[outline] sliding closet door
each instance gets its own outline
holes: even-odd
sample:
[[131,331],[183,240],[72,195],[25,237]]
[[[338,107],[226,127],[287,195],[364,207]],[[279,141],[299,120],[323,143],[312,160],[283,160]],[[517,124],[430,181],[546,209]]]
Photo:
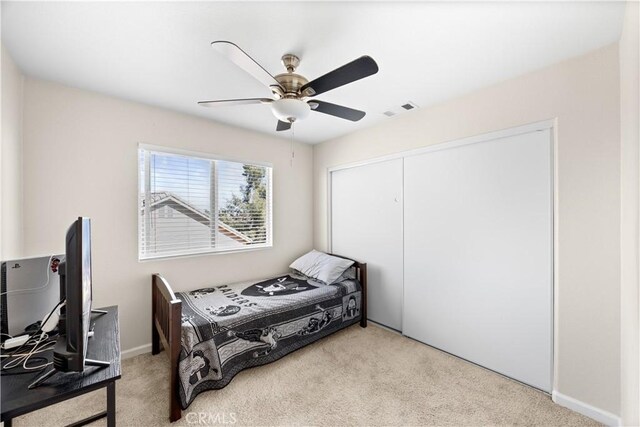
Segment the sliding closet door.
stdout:
[[550,131],[545,130],[406,157],[404,166],[405,234],[404,334],[418,340],[546,391],[551,391],[552,362],[552,181]]
[[331,172],[331,227],[332,252],[351,257],[367,263],[368,279],[368,318],[376,322],[397,330],[401,330],[402,316],[403,263],[402,256],[403,247],[402,238],[402,158],[353,168],[339,170]]

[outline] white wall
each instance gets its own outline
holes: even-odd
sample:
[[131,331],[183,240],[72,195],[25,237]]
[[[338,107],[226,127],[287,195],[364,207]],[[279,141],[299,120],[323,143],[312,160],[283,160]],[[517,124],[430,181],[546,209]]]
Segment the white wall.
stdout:
[[21,257],[23,248],[22,195],[22,136],[23,86],[24,78],[5,48],[1,45],[1,128],[0,169],[0,259],[7,259]]
[[[92,217],[94,305],[99,306],[119,304],[122,346],[124,350],[150,343],[150,275],[156,272],[163,273],[175,290],[186,290],[209,285],[262,277],[283,272],[294,258],[312,248],[312,148],[297,143],[294,165],[290,166],[290,145],[288,141],[234,128],[209,121],[35,79],[26,78],[24,92],[24,195],[25,253],[29,255],[62,252],[66,229],[77,215]],[[157,261],[138,262],[137,223],[137,143],[166,146],[273,164],[273,211],[274,229],[273,248],[242,253],[210,255]]]
[[374,127],[314,146],[314,242],[317,249],[325,249],[327,244],[327,206],[326,167],[368,159],[409,149],[480,134],[556,117],[556,144],[557,176],[556,269],[557,309],[556,336],[557,370],[555,390],[611,414],[620,415],[620,115],[618,45],[614,44],[593,52],[487,88],[437,106],[406,113]]
[[621,392],[622,418],[625,425],[640,425],[639,405],[640,363],[639,342],[640,334],[638,310],[639,304],[638,286],[639,282],[638,268],[639,260],[638,242],[639,238],[639,205],[640,187],[639,162],[640,128],[639,121],[640,111],[639,88],[640,74],[639,58],[640,44],[639,20],[640,8],[638,2],[627,2],[624,25],[619,45],[620,63],[620,85],[621,161],[621,369],[622,387]]

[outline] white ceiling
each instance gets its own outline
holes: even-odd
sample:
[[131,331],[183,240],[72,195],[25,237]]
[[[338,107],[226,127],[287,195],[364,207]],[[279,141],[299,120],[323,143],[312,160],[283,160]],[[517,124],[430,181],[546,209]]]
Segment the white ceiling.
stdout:
[[233,40],[274,75],[284,71],[279,59],[283,53],[294,53],[303,59],[298,71],[310,80],[367,53],[377,61],[381,70],[378,74],[318,96],[319,99],[367,111],[367,116],[357,124],[315,112],[295,126],[295,139],[313,144],[389,119],[381,113],[412,100],[422,108],[615,42],[620,36],[624,2],[527,3],[505,2],[488,3],[382,2],[321,3],[299,2],[124,2],[120,3],[48,2],[2,2],[2,41],[21,69],[30,75],[275,135],[276,120],[267,105],[251,105],[214,109],[196,106],[198,100],[270,96],[270,91],[213,50],[209,42],[216,40]]

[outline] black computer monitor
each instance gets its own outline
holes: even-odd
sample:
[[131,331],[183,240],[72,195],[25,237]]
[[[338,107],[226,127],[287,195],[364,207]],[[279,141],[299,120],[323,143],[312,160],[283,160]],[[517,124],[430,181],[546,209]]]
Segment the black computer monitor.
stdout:
[[107,314],[104,310],[92,310],[91,240],[91,224],[89,218],[79,217],[68,230],[66,236],[66,252],[65,261],[59,264],[60,286],[60,297],[65,303],[60,310],[60,316],[58,324],[59,336],[54,347],[53,362],[53,368],[43,374],[29,385],[29,389],[37,387],[57,372],[83,372],[86,366],[106,367],[110,365],[110,361],[103,361],[86,358],[92,313]]
[[91,260],[91,224],[89,218],[79,217],[70,227],[66,234],[66,254],[65,261],[59,265],[60,283],[60,298],[66,302],[60,311],[59,336],[54,351],[54,366],[56,370],[65,372],[70,371],[80,372],[84,370],[91,319],[92,289]]

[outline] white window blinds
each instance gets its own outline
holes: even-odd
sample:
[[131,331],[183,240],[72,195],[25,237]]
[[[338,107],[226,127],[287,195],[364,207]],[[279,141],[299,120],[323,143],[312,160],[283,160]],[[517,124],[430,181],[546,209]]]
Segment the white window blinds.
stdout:
[[139,148],[139,259],[145,259],[213,252],[234,251],[253,248],[271,246],[271,167],[249,163],[214,159],[201,155],[166,152],[159,149]]

